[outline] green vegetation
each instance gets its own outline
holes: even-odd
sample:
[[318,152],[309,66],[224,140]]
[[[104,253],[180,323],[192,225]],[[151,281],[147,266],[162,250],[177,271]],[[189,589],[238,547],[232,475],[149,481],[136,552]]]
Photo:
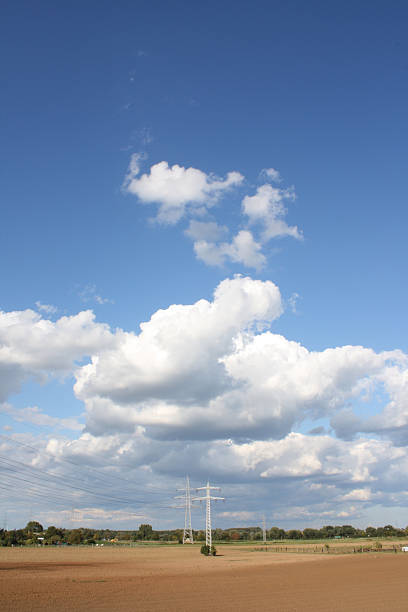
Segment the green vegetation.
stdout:
[[211,546],[211,547],[205,544],[203,545],[202,545],[200,550],[201,554],[205,555],[206,556],[216,556],[216,548],[213,546]]
[[[141,524],[137,530],[128,531],[105,529],[91,529],[82,527],[77,529],[65,529],[60,527],[50,526],[45,530],[39,522],[30,521],[24,529],[11,530],[7,531],[0,528],[0,546],[60,545],[127,544],[134,542],[163,544],[172,543],[182,543],[183,530],[179,529],[171,530],[154,530],[150,524]],[[281,542],[286,541],[322,541],[327,543],[328,540],[349,539],[402,538],[408,537],[408,528],[401,529],[388,525],[381,527],[368,527],[364,530],[355,528],[349,524],[341,526],[325,526],[319,529],[311,528],[306,528],[302,531],[293,529],[287,531],[277,527],[273,527],[267,531],[267,541]],[[240,543],[261,541],[263,536],[261,527],[240,527],[242,528],[218,529],[213,530],[212,535],[213,541],[219,543]],[[205,542],[205,530],[193,531],[194,542],[201,543]],[[382,546],[378,543],[378,549]]]

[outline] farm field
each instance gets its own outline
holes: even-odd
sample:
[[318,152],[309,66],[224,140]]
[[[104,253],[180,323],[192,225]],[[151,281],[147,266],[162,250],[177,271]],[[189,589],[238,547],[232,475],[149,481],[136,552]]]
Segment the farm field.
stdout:
[[1,609],[5,611],[68,611],[97,610],[183,612],[189,610],[244,611],[273,610],[289,612],[300,611],[334,611],[355,610],[364,611],[407,610],[408,592],[408,554],[390,552],[341,555],[262,552],[248,546],[226,545],[219,547],[219,557],[207,558],[199,554],[199,546],[141,546],[130,548],[98,548],[72,547],[50,548],[0,548],[0,569]]

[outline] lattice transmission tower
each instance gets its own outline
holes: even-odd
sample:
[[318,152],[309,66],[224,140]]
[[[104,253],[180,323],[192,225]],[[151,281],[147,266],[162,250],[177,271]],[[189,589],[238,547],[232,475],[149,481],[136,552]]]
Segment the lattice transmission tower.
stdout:
[[266,524],[265,515],[263,515],[262,522],[262,527],[263,539],[263,543],[266,544],[267,537],[266,534]]
[[189,476],[186,476],[186,486],[182,489],[178,489],[178,491],[183,491],[184,495],[176,497],[179,499],[184,499],[185,503],[185,519],[183,535],[183,544],[188,543],[194,544],[193,537],[191,518],[191,496]]
[[207,482],[206,486],[197,488],[196,491],[205,490],[207,494],[203,497],[194,497],[193,501],[206,501],[206,544],[211,550],[212,544],[211,516],[211,501],[223,500],[226,498],[213,496],[211,494],[211,490],[220,490],[220,487],[213,487]]

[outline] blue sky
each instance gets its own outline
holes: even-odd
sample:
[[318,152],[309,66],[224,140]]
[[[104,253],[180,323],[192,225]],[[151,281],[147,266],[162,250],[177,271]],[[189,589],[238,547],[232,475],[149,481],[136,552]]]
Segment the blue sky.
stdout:
[[[17,311],[21,337],[10,337],[7,324],[3,335],[4,385],[1,400],[14,410],[33,407],[57,419],[78,418],[92,438],[82,456],[84,466],[97,461],[95,448],[115,435],[121,438],[111,450],[113,466],[126,443],[147,449],[139,466],[133,457],[136,475],[151,470],[151,482],[183,479],[190,456],[203,452],[195,436],[199,428],[211,446],[233,438],[235,458],[248,443],[248,453],[270,453],[258,444],[286,444],[295,458],[302,453],[290,437],[300,432],[312,446],[326,436],[329,444],[392,444],[396,465],[402,465],[405,435],[405,364],[394,352],[382,366],[368,358],[358,384],[372,387],[364,402],[346,370],[331,372],[334,381],[349,381],[326,396],[327,365],[317,364],[314,398],[283,399],[278,424],[275,395],[268,398],[256,429],[230,426],[214,433],[205,419],[161,413],[155,401],[180,412],[191,401],[197,415],[212,400],[225,407],[231,399],[221,395],[208,399],[192,383],[198,372],[181,363],[171,376],[190,389],[188,398],[167,387],[155,357],[150,367],[159,369],[155,381],[128,373],[119,387],[131,386],[131,399],[103,386],[103,367],[119,363],[116,382],[138,352],[149,362],[152,339],[126,353],[116,329],[139,335],[139,324],[172,304],[192,305],[203,299],[212,301],[215,288],[238,273],[265,284],[241,287],[244,292],[262,292],[269,305],[258,309],[244,300],[247,319],[238,317],[224,354],[197,352],[197,364],[227,356],[226,377],[246,379],[236,362],[241,358],[231,344],[252,325],[253,352],[260,351],[259,322],[267,320],[273,332],[316,352],[349,345],[379,354],[397,349],[407,353],[406,225],[408,44],[406,38],[408,10],[405,2],[279,2],[169,3],[91,2],[10,4],[2,8],[0,45],[2,57],[2,207],[0,307],[4,313]],[[343,481],[342,488],[311,503],[310,491],[327,477],[320,455],[322,471],[295,473],[304,480],[306,510],[290,515],[283,501],[274,508],[267,478],[282,477],[288,490],[295,485],[285,473],[272,475],[270,465],[248,480],[276,524],[284,514],[292,524],[341,522],[341,517],[328,515],[342,498],[348,522],[403,522],[406,502],[398,497],[403,481],[396,480],[395,492],[379,473]],[[82,432],[53,423],[32,425],[32,413],[10,416],[10,408],[1,415],[10,437],[34,441],[43,470],[58,469],[46,441],[56,435],[62,444],[74,444]],[[195,168],[194,194],[180,210],[170,182],[158,187],[152,169],[162,162],[166,179],[172,177],[176,165],[183,169],[179,189],[185,189],[186,169]],[[198,467],[191,479],[213,478],[232,495],[242,466],[220,474],[208,464],[202,473]],[[75,327],[76,338],[55,321],[92,308],[96,319]],[[29,308],[52,322],[45,337],[24,343],[39,323],[22,316]],[[265,184],[270,195],[267,214],[244,208]],[[270,389],[276,354],[285,361],[287,348],[268,348],[264,384]],[[92,355],[100,360],[81,391],[72,389]],[[190,318],[165,324],[164,351],[172,344],[171,329],[187,330]],[[170,476],[157,461],[158,453],[179,455]],[[252,266],[233,241],[238,236],[250,242]],[[134,417],[146,408],[146,401],[161,422]],[[166,522],[146,505],[143,514],[158,526]],[[142,443],[134,440],[135,421],[146,429]],[[109,420],[102,418],[101,398],[111,401]],[[209,223],[219,238],[203,239],[204,223]],[[199,237],[185,235],[192,222],[200,224]],[[378,452],[378,471],[389,454],[389,446]],[[159,216],[169,202],[178,219]],[[229,507],[225,512],[254,512],[249,503],[239,508]],[[213,330],[219,345],[225,329],[217,324]],[[67,349],[67,361],[54,368],[53,362]],[[385,409],[382,423],[365,422]],[[238,403],[227,418],[239,422]],[[278,218],[285,226],[283,233],[271,228]],[[221,285],[234,299],[236,285]],[[280,288],[280,299],[271,291],[268,280]],[[281,392],[290,377],[287,372],[277,386]],[[41,362],[37,355],[53,345]],[[131,160],[139,166],[130,177]],[[167,359],[179,362],[169,348]],[[226,185],[231,171],[236,179]],[[177,525],[177,513],[168,521]],[[307,433],[320,426],[320,434]],[[297,410],[287,408],[293,399]],[[20,453],[16,445],[7,452]]]

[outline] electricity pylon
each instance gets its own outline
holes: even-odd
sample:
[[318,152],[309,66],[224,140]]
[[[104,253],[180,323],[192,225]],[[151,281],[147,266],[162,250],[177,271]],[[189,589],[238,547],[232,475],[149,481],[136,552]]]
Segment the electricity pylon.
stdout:
[[265,515],[263,515],[262,524],[263,539],[263,543],[266,544],[266,526]]
[[193,537],[192,527],[191,520],[191,497],[189,476],[186,476],[186,488],[177,490],[182,491],[186,494],[182,496],[178,496],[179,499],[185,499],[185,519],[183,535],[183,544],[188,543],[194,544]]
[[206,501],[206,544],[211,550],[212,544],[211,518],[211,501],[223,500],[226,498],[211,496],[211,489],[216,490],[220,490],[220,487],[211,487],[208,481],[206,486],[197,488],[196,491],[203,490],[207,491],[205,497],[197,497],[193,498],[193,501]]

